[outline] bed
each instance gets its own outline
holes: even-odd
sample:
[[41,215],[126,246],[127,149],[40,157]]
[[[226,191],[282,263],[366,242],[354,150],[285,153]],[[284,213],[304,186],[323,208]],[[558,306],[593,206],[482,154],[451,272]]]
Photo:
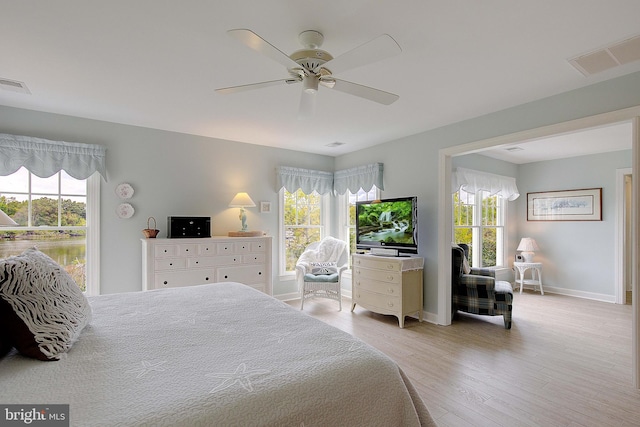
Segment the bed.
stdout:
[[25,357],[13,349],[0,360],[0,403],[26,403],[69,404],[71,426],[307,426],[369,425],[394,426],[435,425],[421,399],[405,375],[391,359],[358,339],[307,315],[284,303],[242,284],[226,282],[214,284],[90,297],[91,318],[70,348],[56,361],[41,361]]

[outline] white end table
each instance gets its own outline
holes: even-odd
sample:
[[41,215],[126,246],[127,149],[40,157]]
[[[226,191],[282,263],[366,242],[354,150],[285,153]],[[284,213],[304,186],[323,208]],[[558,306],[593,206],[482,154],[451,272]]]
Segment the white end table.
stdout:
[[[544,294],[542,283],[542,263],[538,262],[514,262],[513,264],[516,270],[515,281],[520,287],[520,293],[522,293],[523,286],[526,284],[529,285],[539,286],[541,295],[545,295]],[[524,279],[525,272],[529,269],[531,269],[532,273],[531,272],[532,278],[528,280]]]

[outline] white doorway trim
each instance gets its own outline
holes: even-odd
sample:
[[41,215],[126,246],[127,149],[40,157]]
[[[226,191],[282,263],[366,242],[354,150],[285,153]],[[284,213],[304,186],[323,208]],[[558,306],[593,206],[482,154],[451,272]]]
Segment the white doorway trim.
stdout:
[[626,240],[625,233],[627,231],[625,226],[627,217],[625,211],[627,201],[626,194],[625,177],[632,174],[632,168],[616,169],[616,193],[615,197],[616,203],[616,220],[615,224],[616,242],[614,253],[614,259],[616,260],[615,269],[615,304],[626,304],[625,260],[627,259],[625,245]]
[[451,225],[451,157],[458,155],[481,151],[486,148],[515,143],[526,140],[546,137],[593,127],[631,120],[633,124],[632,151],[633,202],[632,241],[633,255],[632,276],[633,302],[632,347],[632,374],[634,388],[640,388],[640,363],[638,359],[640,352],[640,341],[637,336],[640,329],[638,324],[640,317],[640,298],[637,291],[637,279],[640,266],[640,240],[638,236],[640,225],[638,212],[640,195],[640,186],[637,182],[640,159],[640,130],[640,106],[625,109],[583,118],[506,135],[441,149],[439,153],[438,163],[439,167],[438,226],[438,324],[447,325],[451,324],[451,245],[452,238]]

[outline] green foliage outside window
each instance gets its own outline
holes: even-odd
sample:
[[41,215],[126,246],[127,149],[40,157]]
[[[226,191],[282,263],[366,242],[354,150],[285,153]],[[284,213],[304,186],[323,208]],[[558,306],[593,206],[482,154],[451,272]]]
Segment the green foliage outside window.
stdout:
[[321,215],[321,206],[322,196],[314,192],[314,193],[307,195],[300,190],[290,194],[286,189],[284,192],[284,215],[286,271],[295,271],[295,265],[297,260],[308,245],[321,239],[322,232]]
[[[474,248],[481,250],[481,265],[478,267],[489,267],[497,265],[498,239],[498,228],[502,228],[499,202],[497,196],[489,196],[485,193],[481,199],[480,224],[475,218],[477,206],[476,195],[470,194],[461,190],[455,193],[453,199],[454,231],[454,241],[457,243],[465,243],[469,245],[469,254],[470,262],[473,263],[473,254]],[[478,231],[478,236],[481,236],[481,242],[474,242],[474,230]]]

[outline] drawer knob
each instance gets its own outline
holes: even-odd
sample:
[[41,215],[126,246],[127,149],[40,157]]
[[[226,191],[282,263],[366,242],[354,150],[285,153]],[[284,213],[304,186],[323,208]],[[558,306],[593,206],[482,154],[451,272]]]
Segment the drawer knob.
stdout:
[[190,250],[188,249],[184,250],[187,252]]
[[360,281],[357,281],[356,284],[358,286],[362,285],[361,284]]
[[393,302],[388,302],[388,306],[391,307],[395,306],[394,305]]
[[169,283],[166,281],[164,281],[163,284],[166,285]]
[[258,272],[259,277],[261,274],[262,276],[262,272]]
[[208,281],[209,279],[209,277],[205,277],[205,280]]
[[224,278],[227,279],[228,277],[228,275],[225,275]]
[[388,275],[387,278],[389,280],[393,280],[393,276],[392,275]]
[[174,263],[169,263],[170,266],[174,265],[172,264]]
[[199,264],[199,261],[196,261],[195,264]]
[[393,269],[394,267],[394,265],[392,264],[388,264],[387,267],[389,269]]
[[388,293],[393,294],[394,292],[393,288],[388,288]]

